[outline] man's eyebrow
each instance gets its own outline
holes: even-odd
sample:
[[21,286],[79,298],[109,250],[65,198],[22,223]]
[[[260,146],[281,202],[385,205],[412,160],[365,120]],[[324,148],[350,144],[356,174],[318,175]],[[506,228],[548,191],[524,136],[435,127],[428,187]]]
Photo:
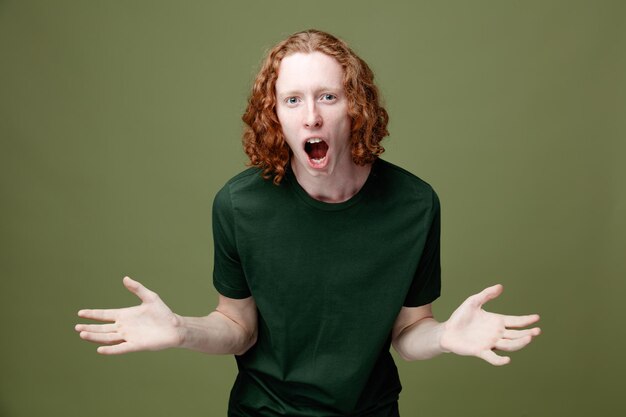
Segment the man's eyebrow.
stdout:
[[294,96],[300,94],[300,92],[296,90],[291,90],[287,91],[277,91],[277,96],[284,97]]
[[[338,93],[343,92],[343,86],[338,85],[336,86],[325,86],[319,87],[315,89],[315,93],[323,93],[321,92],[329,91],[334,93]],[[277,89],[277,96],[283,97],[287,97],[302,94],[302,90],[295,89],[291,90],[281,91]]]

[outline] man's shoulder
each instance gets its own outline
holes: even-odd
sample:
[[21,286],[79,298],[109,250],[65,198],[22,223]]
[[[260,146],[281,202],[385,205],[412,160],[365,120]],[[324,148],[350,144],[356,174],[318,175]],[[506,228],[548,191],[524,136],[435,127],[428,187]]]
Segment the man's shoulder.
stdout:
[[224,187],[237,186],[238,184],[254,182],[256,180],[264,180],[261,174],[261,170],[255,167],[250,167],[240,172],[232,177],[225,183]]
[[255,198],[258,194],[266,195],[268,191],[278,187],[273,182],[271,179],[264,179],[262,169],[252,167],[242,171],[229,179],[217,193],[215,197],[215,201],[236,200]]
[[230,193],[237,192],[253,191],[274,185],[271,179],[264,178],[262,170],[256,167],[252,167],[242,171],[231,178],[226,182],[221,190],[228,189]]
[[379,159],[376,164],[376,176],[378,177],[376,189],[377,196],[391,204],[394,210],[398,210],[403,213],[406,210],[426,213],[430,213],[430,216],[435,216],[440,210],[440,205],[439,198],[436,192],[430,184],[418,176],[407,170],[389,162]]
[[397,187],[408,191],[413,190],[420,193],[435,193],[433,187],[427,182],[413,173],[404,168],[382,159],[377,160],[377,175],[383,178],[388,184],[392,184]]

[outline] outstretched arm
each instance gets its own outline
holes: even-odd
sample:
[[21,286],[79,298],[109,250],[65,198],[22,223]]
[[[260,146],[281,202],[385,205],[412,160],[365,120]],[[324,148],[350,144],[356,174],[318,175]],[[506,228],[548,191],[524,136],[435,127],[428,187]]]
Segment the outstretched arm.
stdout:
[[521,349],[531,342],[532,338],[540,334],[539,327],[523,329],[537,322],[539,318],[537,314],[522,316],[511,316],[492,313],[483,310],[483,305],[501,294],[503,290],[502,285],[495,285],[471,296],[460,305],[446,322],[438,323],[433,317],[430,305],[414,308],[404,307],[395,322],[392,337],[394,347],[405,360],[427,359],[444,352],[450,352],[465,356],[476,356],[494,365],[504,365],[510,362],[510,358],[496,354],[493,350],[514,351]]
[[78,315],[83,318],[104,322],[104,324],[77,324],[74,329],[79,332],[82,339],[103,345],[98,347],[97,351],[102,354],[119,354],[137,351],[152,350],[160,350],[175,347],[182,347],[207,353],[224,354],[242,354],[256,342],[257,322],[256,305],[252,297],[240,300],[220,296],[219,303],[215,311],[204,317],[183,317],[172,312],[156,293],[148,289],[138,282],[125,276],[123,284],[143,302],[139,305],[127,308],[100,310],[79,310]]

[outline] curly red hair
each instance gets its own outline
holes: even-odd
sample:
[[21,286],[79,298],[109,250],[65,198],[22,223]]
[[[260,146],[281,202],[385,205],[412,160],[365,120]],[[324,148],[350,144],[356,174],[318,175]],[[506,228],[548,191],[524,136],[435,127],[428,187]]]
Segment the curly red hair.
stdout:
[[305,53],[320,52],[332,57],[342,66],[344,73],[343,85],[348,101],[348,114],[351,119],[352,160],[359,165],[365,165],[374,161],[385,150],[379,143],[387,134],[388,114],[379,102],[379,92],[374,83],[374,74],[366,63],[351,50],[345,42],[327,33],[317,30],[311,29],[293,34],[273,47],[268,53],[254,82],[246,110],[241,119],[246,123],[243,135],[243,143],[244,149],[250,160],[248,165],[261,168],[266,179],[273,178],[274,184],[279,184],[285,175],[291,152],[284,138],[276,112],[276,104],[275,87],[280,64],[284,57],[297,52]]

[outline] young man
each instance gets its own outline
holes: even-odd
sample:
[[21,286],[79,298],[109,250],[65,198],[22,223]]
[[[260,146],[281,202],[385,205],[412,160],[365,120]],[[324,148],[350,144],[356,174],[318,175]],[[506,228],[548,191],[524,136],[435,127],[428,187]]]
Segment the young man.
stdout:
[[194,318],[175,315],[156,294],[126,276],[123,283],[142,300],[141,306],[110,310],[81,310],[78,316],[109,323],[75,326],[83,339],[102,344],[97,351],[103,354],[182,347],[209,353],[235,353],[239,370],[229,403],[229,416],[398,416],[397,401],[401,386],[389,349],[391,344],[405,360],[427,359],[444,352],[477,356],[496,366],[510,361],[492,350],[515,351],[525,346],[540,332],[538,328],[515,330],[534,324],[539,316],[506,316],[485,312],[481,305],[501,294],[502,286],[496,285],[468,298],[445,323],[435,321],[430,307],[440,290],[439,235],[440,212],[438,198],[430,186],[413,175],[379,158],[388,118],[380,103],[371,70],[344,42],[324,32],[312,30],[294,34],[274,47],[269,53],[255,81],[244,118],[244,146],[252,167],[230,180],[217,194],[212,212],[215,247],[214,284],[220,294],[217,309],[206,317]]

